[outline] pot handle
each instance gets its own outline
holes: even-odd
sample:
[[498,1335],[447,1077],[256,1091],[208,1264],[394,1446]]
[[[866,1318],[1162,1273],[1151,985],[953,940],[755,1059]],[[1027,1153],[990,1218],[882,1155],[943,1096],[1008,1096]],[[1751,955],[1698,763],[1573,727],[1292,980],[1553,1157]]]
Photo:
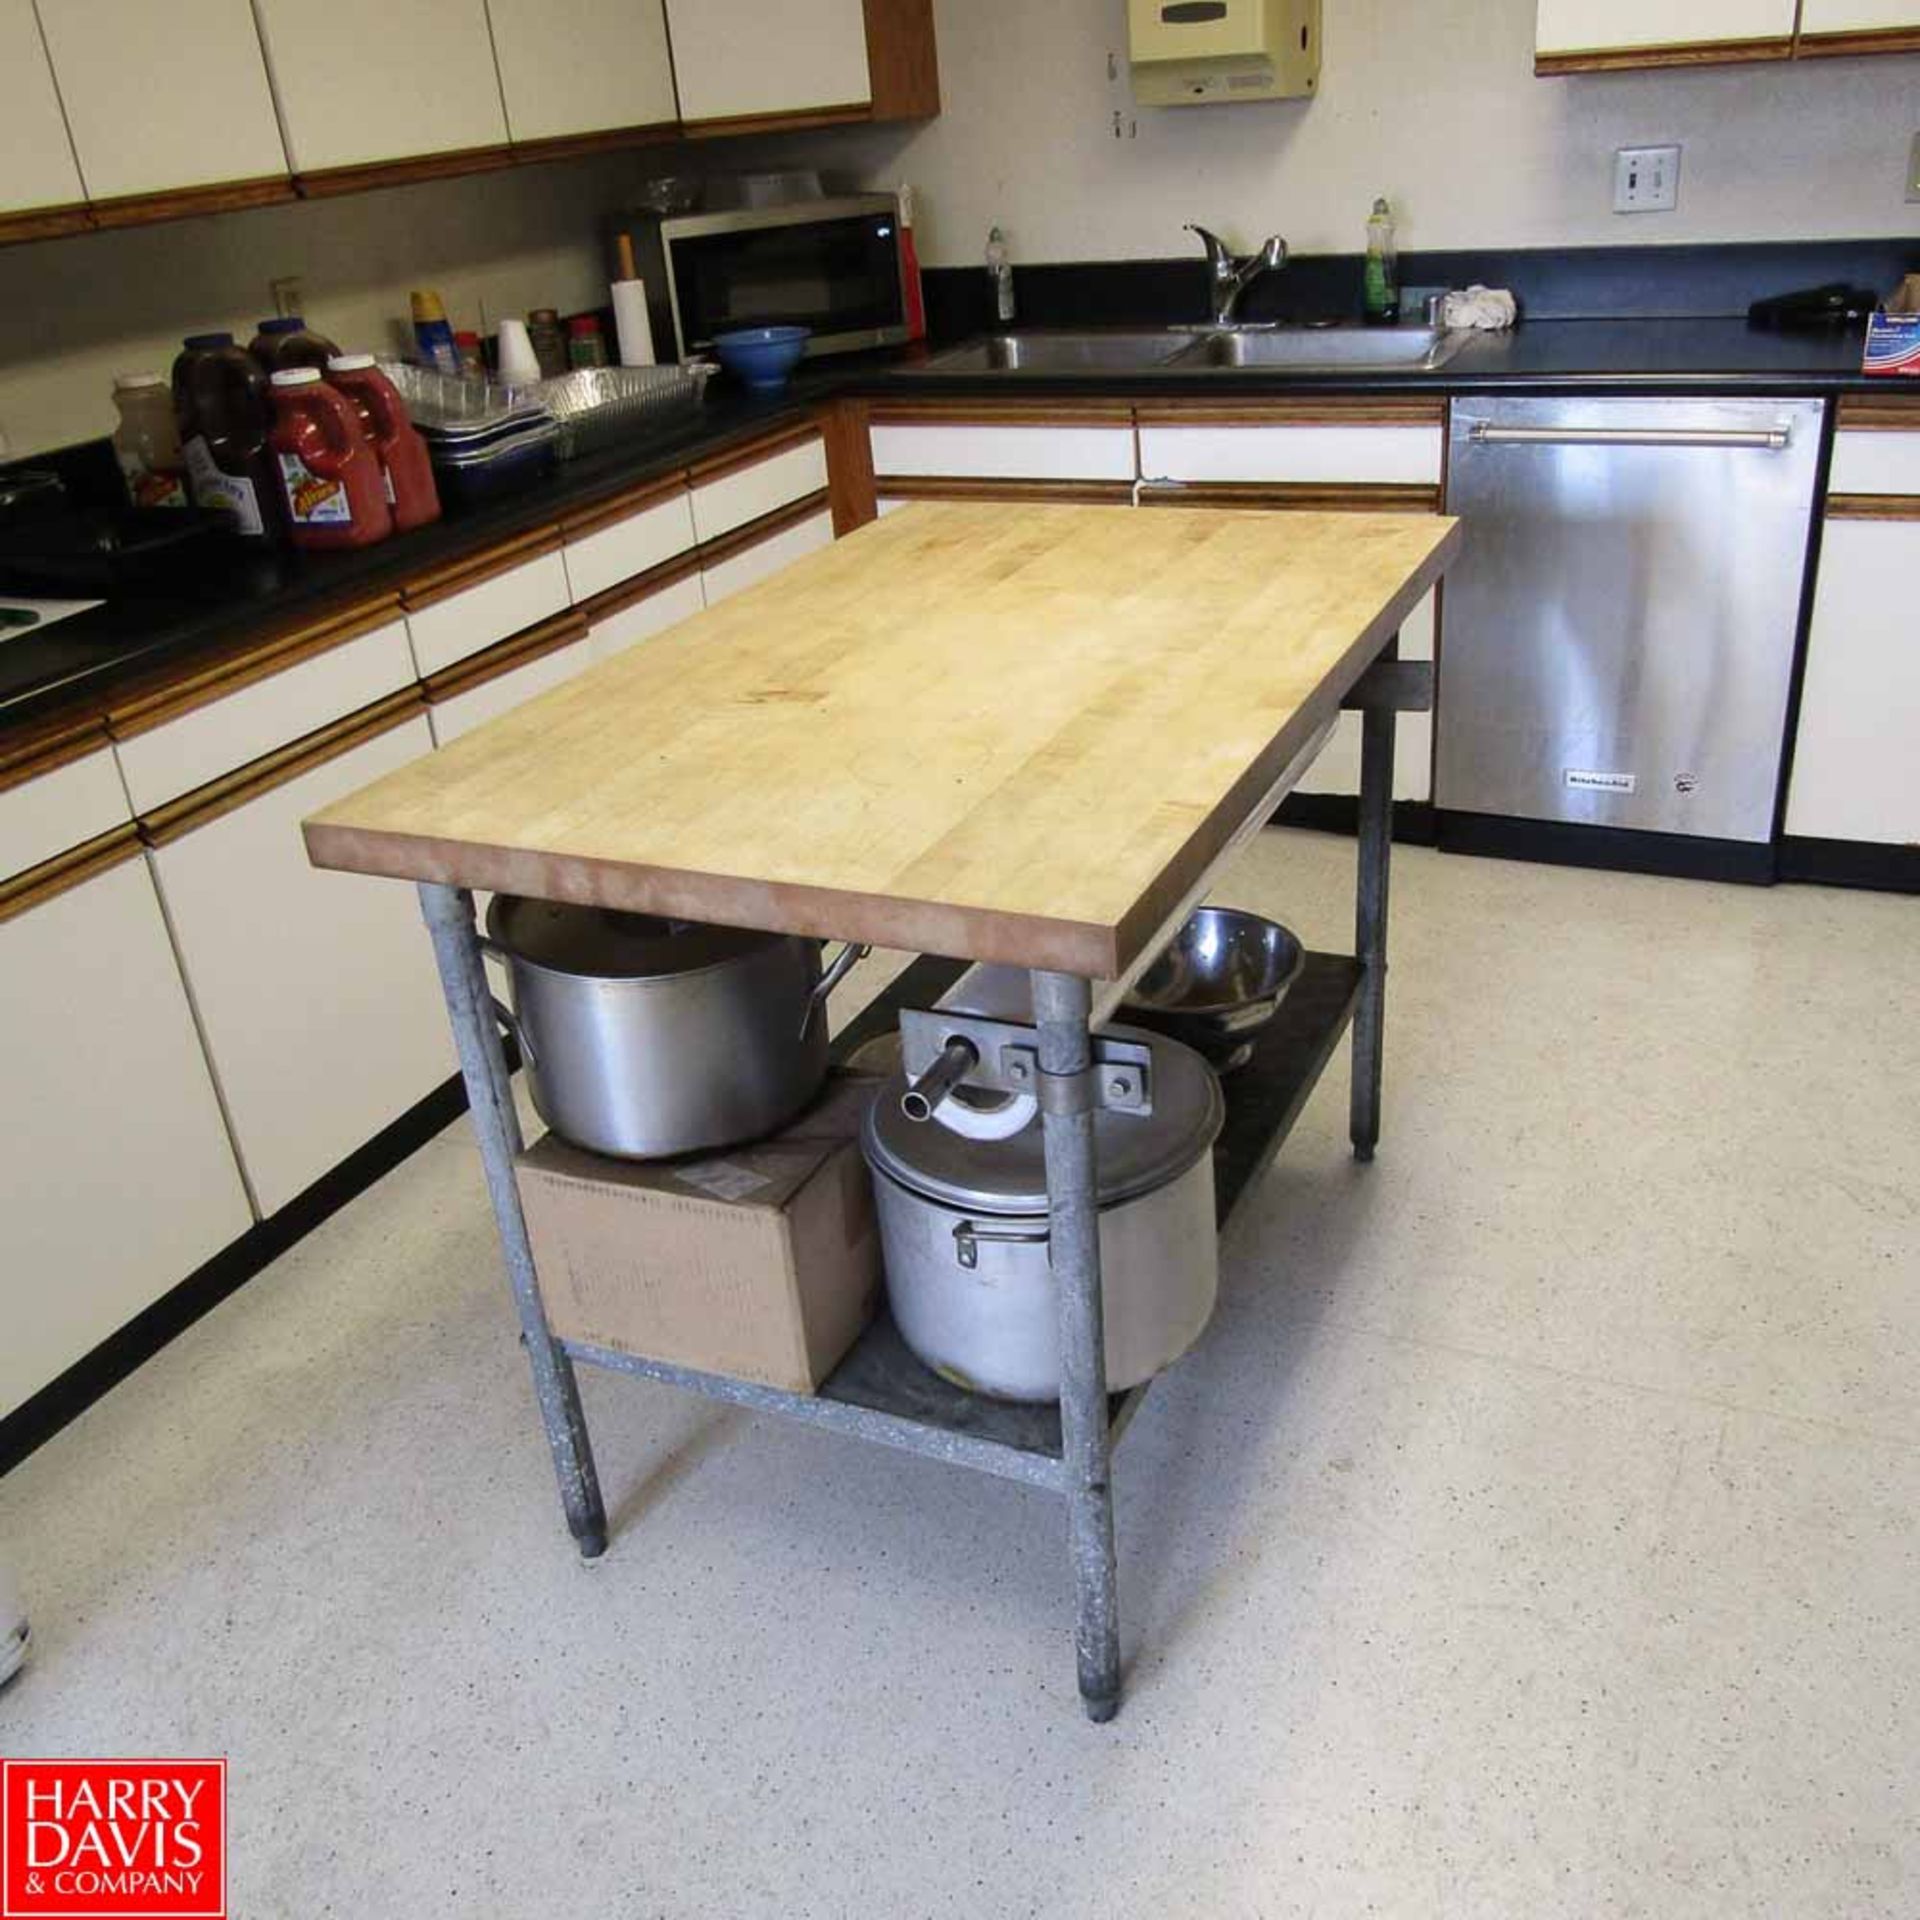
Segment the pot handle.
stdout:
[[489,996],[493,1013],[501,1026],[514,1040],[519,1050],[523,1063],[530,1068],[537,1066],[533,1050],[524,1028],[514,1011],[496,996]]
[[849,942],[824,973],[809,995],[801,1020],[798,1037],[804,1041],[817,1011],[823,1008],[828,995],[846,976],[852,968],[871,953],[871,945]]
[[953,1234],[958,1262],[962,1268],[972,1270],[978,1266],[978,1245],[983,1242],[1009,1244],[1048,1245],[1050,1233],[1045,1228],[1022,1230],[981,1226],[970,1220],[963,1220],[954,1227]]

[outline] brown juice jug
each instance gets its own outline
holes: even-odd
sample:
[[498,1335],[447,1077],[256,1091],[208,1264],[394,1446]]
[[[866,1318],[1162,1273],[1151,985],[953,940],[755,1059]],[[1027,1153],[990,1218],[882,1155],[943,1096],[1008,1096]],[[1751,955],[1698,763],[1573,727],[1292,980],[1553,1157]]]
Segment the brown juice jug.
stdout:
[[188,336],[172,370],[173,400],[190,487],[197,506],[226,516],[232,532],[251,540],[278,541],[286,536],[285,506],[277,467],[267,443],[273,414],[266,373],[225,332]]
[[284,369],[305,366],[324,371],[329,359],[340,352],[338,346],[319,333],[308,328],[303,318],[295,315],[261,320],[247,350],[269,375]]

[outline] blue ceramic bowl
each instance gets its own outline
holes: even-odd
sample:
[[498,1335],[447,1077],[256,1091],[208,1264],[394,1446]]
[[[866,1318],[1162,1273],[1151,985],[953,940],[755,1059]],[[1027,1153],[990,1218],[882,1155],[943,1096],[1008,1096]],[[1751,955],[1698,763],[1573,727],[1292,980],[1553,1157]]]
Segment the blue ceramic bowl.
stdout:
[[772,326],[731,331],[715,336],[713,349],[723,368],[751,390],[761,392],[778,392],[786,386],[792,371],[803,356],[811,330],[803,326]]

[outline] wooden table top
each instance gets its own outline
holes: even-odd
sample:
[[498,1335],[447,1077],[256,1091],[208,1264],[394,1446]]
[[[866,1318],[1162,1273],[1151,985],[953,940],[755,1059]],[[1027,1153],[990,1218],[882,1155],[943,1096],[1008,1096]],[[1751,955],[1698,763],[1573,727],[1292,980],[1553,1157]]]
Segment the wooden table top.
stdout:
[[1453,558],[1458,522],[1430,515],[926,502],[899,511],[321,811],[304,825],[311,860],[331,867],[1113,978],[1128,966]]

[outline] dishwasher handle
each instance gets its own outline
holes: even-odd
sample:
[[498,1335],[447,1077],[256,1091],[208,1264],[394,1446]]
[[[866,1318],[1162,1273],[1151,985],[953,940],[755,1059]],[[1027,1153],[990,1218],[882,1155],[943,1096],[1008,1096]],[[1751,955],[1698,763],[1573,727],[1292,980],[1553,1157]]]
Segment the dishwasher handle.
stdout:
[[1615,446],[1731,450],[1782,451],[1790,447],[1792,435],[1790,426],[1748,430],[1735,429],[1591,428],[1562,427],[1548,428],[1502,427],[1479,421],[1469,428],[1468,437],[1473,443],[1492,446]]

